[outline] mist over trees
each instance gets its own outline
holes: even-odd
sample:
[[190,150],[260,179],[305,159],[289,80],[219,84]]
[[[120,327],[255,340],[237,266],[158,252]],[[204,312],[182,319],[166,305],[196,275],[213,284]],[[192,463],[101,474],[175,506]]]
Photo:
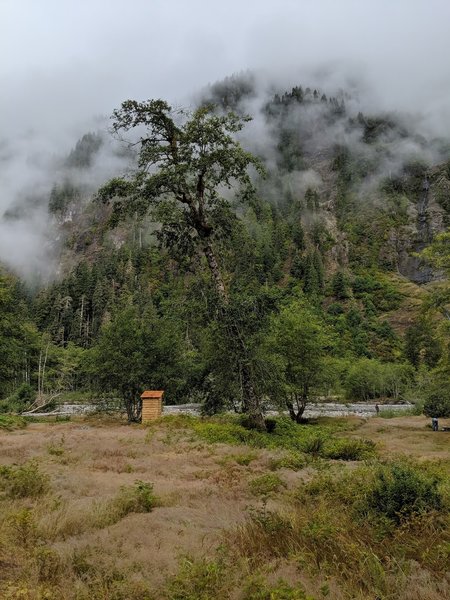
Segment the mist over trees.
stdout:
[[[322,398],[387,401],[422,400],[430,397],[433,378],[448,379],[448,239],[450,175],[448,145],[416,135],[412,124],[394,115],[376,115],[355,111],[352,95],[299,85],[262,96],[254,76],[242,75],[221,81],[203,92],[197,110],[173,109],[164,101],[126,101],[113,115],[113,131],[123,141],[111,151],[101,134],[86,133],[62,161],[58,177],[39,201],[51,215],[60,246],[57,278],[31,289],[4,268],[0,274],[0,393],[3,410],[29,405],[34,396],[65,392],[122,398],[131,422],[140,416],[139,394],[145,387],[165,389],[168,403],[200,401],[208,413],[229,408],[249,413],[251,425],[264,428],[263,411],[268,404],[287,409],[294,420],[300,421],[307,402]],[[100,169],[104,179],[116,176],[96,192],[102,156],[112,157],[109,169]]]

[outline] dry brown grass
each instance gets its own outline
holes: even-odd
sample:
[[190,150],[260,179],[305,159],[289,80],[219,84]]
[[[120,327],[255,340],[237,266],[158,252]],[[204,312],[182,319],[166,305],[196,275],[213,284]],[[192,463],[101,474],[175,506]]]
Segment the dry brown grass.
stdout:
[[[433,435],[430,428],[430,419],[423,416],[406,416],[388,419],[377,417],[370,418],[361,423],[353,434],[362,437],[375,441],[382,455],[389,457],[396,454],[410,456],[423,460],[449,459],[450,449],[450,432],[438,432]],[[450,419],[440,419],[440,426],[450,426]],[[349,432],[348,437],[353,435]]]
[[[179,428],[126,426],[119,422],[89,421],[30,425],[24,430],[0,433],[0,465],[13,465],[35,460],[40,471],[48,476],[51,490],[38,498],[0,498],[0,598],[8,600],[139,600],[163,598],[171,577],[176,575],[182,557],[189,556],[195,560],[206,556],[214,560],[229,531],[241,531],[234,543],[241,555],[234,566],[234,588],[223,592],[223,598],[244,598],[239,590],[256,576],[255,568],[269,584],[282,577],[292,585],[301,580],[306,590],[318,598],[327,597],[339,600],[349,597],[332,571],[313,574],[304,568],[300,544],[293,559],[289,552],[264,556],[268,564],[252,567],[245,555],[259,556],[260,534],[245,525],[253,511],[268,510],[283,513],[289,504],[289,494],[303,482],[310,480],[315,468],[325,468],[321,462],[295,471],[278,468],[281,483],[273,494],[255,494],[254,481],[268,474],[278,452],[199,442],[188,429]],[[434,435],[425,428],[426,421],[418,416],[399,419],[374,419],[349,423],[350,435],[362,436],[380,443],[383,453],[402,453],[433,459],[443,458],[447,437]],[[125,511],[119,501],[122,488],[134,486],[136,480],[152,483],[160,504],[150,512]],[[417,599],[438,600],[429,581],[429,572],[419,570],[409,576],[416,581]],[[334,552],[345,565],[345,547]],[[197,600],[195,596],[166,596]],[[346,536],[344,544],[351,544],[351,536]],[[353,468],[351,463],[341,468]]]
[[[20,511],[26,510],[29,522],[22,522],[20,526],[31,531],[22,534],[33,547],[49,546],[68,571],[74,552],[89,550],[92,562],[113,564],[132,579],[143,577],[154,586],[161,584],[169,574],[176,572],[180,555],[197,554],[216,548],[223,530],[235,525],[243,519],[249,495],[246,482],[250,472],[258,472],[258,459],[252,460],[252,468],[227,462],[218,465],[217,459],[237,450],[225,447],[216,449],[188,441],[183,433],[175,432],[168,438],[167,433],[158,431],[148,442],[147,430],[141,427],[129,427],[115,424],[101,427],[87,423],[72,423],[50,424],[36,423],[24,430],[0,434],[1,463],[7,466],[36,459],[41,471],[50,477],[51,492],[38,500],[2,503],[2,539],[7,538],[0,546],[0,590],[17,585],[33,588],[39,579],[34,566],[29,566],[30,556],[7,551],[8,547],[24,546],[18,540],[17,526],[11,528],[11,523]],[[123,486],[132,486],[136,479],[152,482],[162,505],[150,513],[128,515],[114,523],[102,525],[105,509]],[[61,597],[73,598],[70,591],[60,589]]]

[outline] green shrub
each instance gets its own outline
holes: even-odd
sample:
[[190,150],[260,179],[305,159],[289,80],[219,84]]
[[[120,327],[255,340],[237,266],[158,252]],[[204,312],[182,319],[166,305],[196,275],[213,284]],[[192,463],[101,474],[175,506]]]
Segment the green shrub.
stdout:
[[20,404],[24,405],[33,403],[35,401],[37,394],[36,390],[30,385],[24,382],[16,391],[13,396],[14,400],[20,402]]
[[355,461],[367,459],[375,454],[375,445],[373,441],[364,439],[354,439],[342,438],[334,441],[330,447],[327,447],[325,453],[326,457],[333,459],[337,459],[349,461]]
[[213,598],[217,600],[224,600],[229,597],[230,571],[220,558],[217,560],[209,560],[205,559],[195,560],[188,558],[182,560],[179,571],[176,576],[170,579],[167,584],[166,596],[168,600],[210,600]]
[[271,459],[270,464],[270,469],[275,470],[280,468],[284,468],[294,470],[299,470],[303,468],[307,465],[308,461],[307,457],[304,453],[292,451],[286,453],[282,456]]
[[55,582],[63,570],[63,564],[60,556],[54,549],[43,546],[35,549],[34,555],[34,559],[37,569],[38,580],[42,582]]
[[11,396],[0,402],[0,412],[19,412],[24,410],[25,408],[33,403],[37,395],[35,390],[28,383],[22,383]]
[[426,416],[433,417],[439,417],[443,418],[450,417],[450,392],[449,381],[444,381],[434,384],[432,388],[427,391],[423,411]]
[[135,508],[134,512],[149,512],[156,506],[157,502],[157,498],[153,492],[153,484],[139,480],[135,482],[134,488]]
[[[228,415],[204,419],[193,418],[181,420],[164,418],[160,425],[168,427],[169,433],[175,427],[190,428],[200,438],[209,443],[221,443],[233,445],[240,445],[244,444],[255,448],[284,449],[291,453],[290,458],[286,458],[286,467],[295,469],[302,468],[307,461],[305,454],[312,454],[313,456],[326,455],[326,450],[330,443],[334,443],[334,436],[339,431],[352,429],[352,425],[345,419],[333,418],[322,418],[306,424],[298,424],[286,416],[273,418],[274,426],[272,433],[246,429],[239,422],[239,417]],[[277,468],[276,458],[272,464],[272,468]],[[280,468],[283,463],[279,463]]]
[[353,293],[356,298],[370,297],[377,310],[383,312],[397,309],[400,305],[403,297],[399,290],[390,283],[376,278],[373,275],[367,274],[363,276],[356,276],[352,284]]
[[374,512],[379,513],[398,523],[413,514],[442,509],[442,498],[438,488],[438,480],[407,465],[399,464],[391,464],[383,467],[378,471],[374,486],[367,497],[367,507]]
[[303,587],[292,587],[283,580],[281,579],[274,585],[269,584],[262,578],[257,576],[252,578],[245,587],[243,591],[242,600],[315,600],[312,596],[307,596]]
[[150,512],[158,503],[158,498],[154,495],[153,488],[153,484],[139,480],[136,480],[134,485],[121,487],[118,495],[105,505],[101,507],[94,521],[96,527],[105,527],[116,523],[130,513],[143,513]]
[[380,407],[380,411],[377,416],[382,418],[389,419],[398,417],[411,416],[418,416],[422,414],[423,410],[423,407],[420,403],[409,408],[389,409],[384,409]]
[[259,456],[256,453],[252,452],[247,452],[249,453],[244,453],[232,455],[231,454],[229,458],[237,463],[238,465],[243,466],[247,466]]
[[9,515],[8,523],[14,542],[17,543],[25,548],[29,548],[35,545],[38,539],[36,524],[34,520],[32,511],[28,508],[24,508]]
[[249,482],[250,489],[254,495],[263,496],[267,496],[273,493],[278,491],[282,487],[286,487],[285,483],[281,479],[279,476],[273,473],[268,473],[255,478]]
[[302,446],[303,452],[316,456],[320,455],[323,449],[325,441],[323,437],[316,436],[306,440],[305,441]]
[[286,518],[275,511],[268,510],[264,504],[263,507],[256,508],[252,507],[249,508],[249,514],[250,522],[263,531],[269,538],[285,532],[291,530],[291,524]]
[[0,415],[0,430],[3,429],[10,431],[11,430],[24,428],[27,426],[27,422],[25,418],[19,416],[7,415]]
[[49,477],[45,474],[41,473],[36,462],[32,461],[21,466],[4,466],[0,467],[0,490],[3,490],[8,497],[14,498],[37,497],[46,493],[49,489]]

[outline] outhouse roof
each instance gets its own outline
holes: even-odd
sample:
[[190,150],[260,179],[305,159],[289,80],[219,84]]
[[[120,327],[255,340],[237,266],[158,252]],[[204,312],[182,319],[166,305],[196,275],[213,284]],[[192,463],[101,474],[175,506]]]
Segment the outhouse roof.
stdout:
[[152,390],[145,390],[141,395],[141,399],[159,399],[163,397],[164,391]]

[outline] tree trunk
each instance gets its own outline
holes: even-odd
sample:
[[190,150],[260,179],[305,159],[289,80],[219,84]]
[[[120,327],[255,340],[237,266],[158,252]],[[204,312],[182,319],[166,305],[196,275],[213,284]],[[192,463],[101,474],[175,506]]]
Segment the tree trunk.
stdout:
[[209,238],[207,238],[203,247],[204,253],[208,263],[209,268],[213,278],[216,290],[222,304],[227,305],[229,300],[218,264],[211,242]]
[[[307,395],[302,394],[300,397],[298,394],[292,394],[291,397],[286,398],[286,406],[289,412],[290,418],[297,423],[300,423],[307,404]],[[296,409],[294,406],[294,401],[295,399]]]
[[138,390],[133,386],[131,387],[122,388],[122,392],[128,420],[129,423],[136,422],[140,422],[142,413],[142,401],[139,394]]
[[[238,329],[237,324],[228,328],[228,330],[242,350],[243,358],[240,362],[241,375],[242,379],[243,403],[244,410],[248,415],[251,426],[259,430],[266,430],[266,427],[261,407],[260,400],[255,391],[252,379],[252,374],[248,362],[248,353],[243,340]],[[221,316],[226,319],[225,311],[229,301],[228,295],[209,235],[204,241],[203,250],[210,270],[221,305]]]
[[247,414],[250,422],[250,427],[262,431],[266,431],[266,424],[262,412],[260,402],[253,385],[251,371],[247,363],[243,363],[241,366],[241,370],[244,408]]

